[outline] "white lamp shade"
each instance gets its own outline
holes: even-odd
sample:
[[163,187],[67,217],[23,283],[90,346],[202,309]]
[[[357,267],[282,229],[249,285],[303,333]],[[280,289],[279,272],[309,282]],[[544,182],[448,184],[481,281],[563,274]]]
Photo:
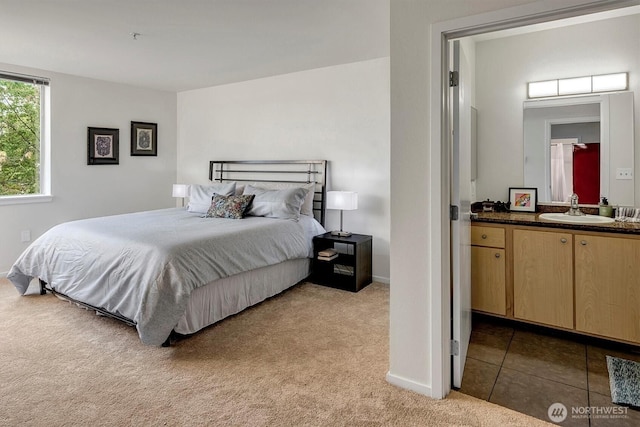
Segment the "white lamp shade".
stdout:
[[184,198],[189,196],[190,191],[190,185],[182,184],[173,184],[173,187],[172,196],[178,198]]
[[358,195],[356,192],[342,191],[328,191],[327,196],[326,209],[347,210],[356,210],[358,202]]

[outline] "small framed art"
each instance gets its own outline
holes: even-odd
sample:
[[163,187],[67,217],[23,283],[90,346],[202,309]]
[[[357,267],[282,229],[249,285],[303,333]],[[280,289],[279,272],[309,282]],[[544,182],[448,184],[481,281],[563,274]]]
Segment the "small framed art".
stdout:
[[119,129],[88,127],[88,155],[87,164],[90,165],[115,164],[119,164]]
[[509,193],[510,211],[525,212],[536,212],[537,194],[537,188],[517,188],[511,187],[509,189]]
[[157,123],[137,122],[131,121],[131,156],[157,156]]

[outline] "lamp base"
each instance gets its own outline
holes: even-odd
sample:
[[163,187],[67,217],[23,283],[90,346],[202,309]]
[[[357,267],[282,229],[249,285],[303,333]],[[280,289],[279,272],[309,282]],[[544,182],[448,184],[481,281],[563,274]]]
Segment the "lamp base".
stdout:
[[353,234],[351,232],[343,231],[331,231],[331,234],[332,236],[347,237],[351,236]]

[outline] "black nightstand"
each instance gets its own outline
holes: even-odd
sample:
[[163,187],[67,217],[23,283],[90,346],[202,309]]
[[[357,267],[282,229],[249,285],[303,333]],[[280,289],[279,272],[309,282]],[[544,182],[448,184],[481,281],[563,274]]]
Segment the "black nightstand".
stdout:
[[[311,282],[340,289],[356,292],[372,282],[372,236],[368,235],[353,234],[347,237],[332,236],[330,232],[313,237],[314,255],[312,263],[312,269]],[[318,253],[331,248],[337,251],[338,256],[330,260],[318,259]]]

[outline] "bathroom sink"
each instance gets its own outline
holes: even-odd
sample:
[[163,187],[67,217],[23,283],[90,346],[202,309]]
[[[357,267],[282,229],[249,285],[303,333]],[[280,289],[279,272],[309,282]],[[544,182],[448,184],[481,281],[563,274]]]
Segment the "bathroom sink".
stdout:
[[589,215],[575,216],[567,215],[563,213],[544,213],[539,215],[539,219],[552,221],[557,222],[577,224],[605,224],[614,222],[613,218],[595,215]]

